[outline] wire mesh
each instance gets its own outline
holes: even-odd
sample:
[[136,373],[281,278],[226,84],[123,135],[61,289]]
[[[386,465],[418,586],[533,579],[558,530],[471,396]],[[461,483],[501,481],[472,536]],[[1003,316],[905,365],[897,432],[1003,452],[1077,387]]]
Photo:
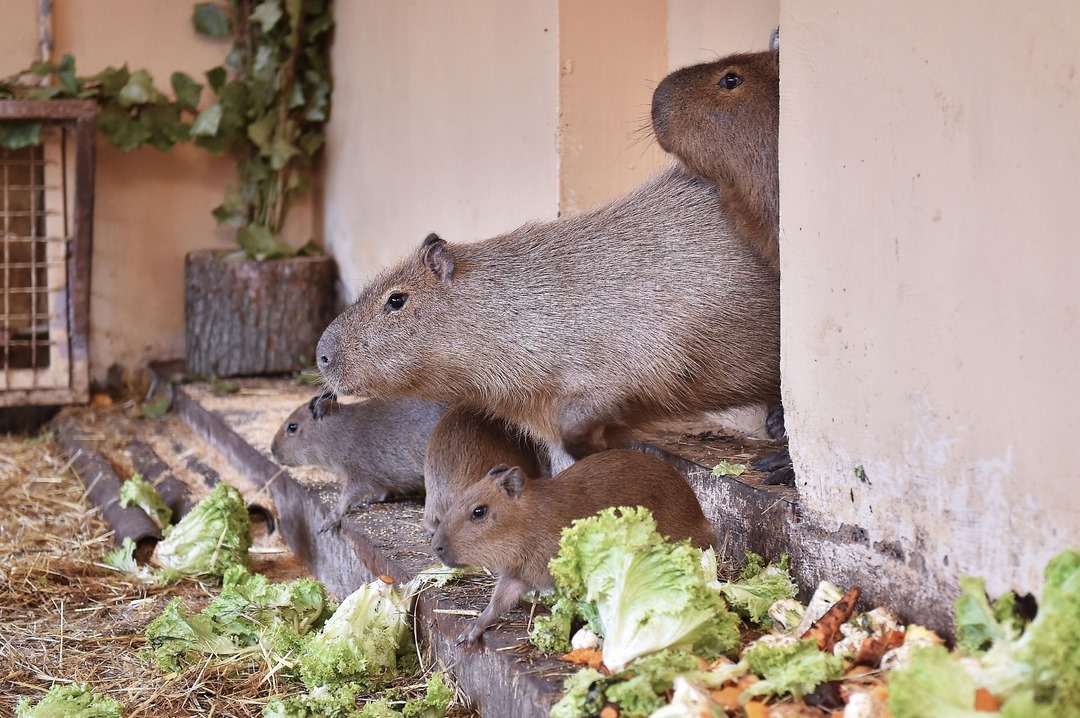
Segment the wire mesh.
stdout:
[[33,123],[41,128],[40,143],[17,149],[0,147],[0,407],[71,403],[88,400],[88,317],[96,104],[88,100],[0,100],[0,123]]

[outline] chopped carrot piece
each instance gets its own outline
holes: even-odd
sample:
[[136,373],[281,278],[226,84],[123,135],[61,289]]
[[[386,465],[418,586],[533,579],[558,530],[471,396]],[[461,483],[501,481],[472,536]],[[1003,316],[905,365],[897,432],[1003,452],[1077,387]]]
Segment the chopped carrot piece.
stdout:
[[602,661],[602,654],[594,648],[580,648],[560,656],[560,660],[562,660],[577,665],[591,665],[593,660],[597,657],[601,657]]
[[840,632],[840,626],[849,620],[855,609],[856,604],[861,593],[861,588],[853,587],[835,604],[804,634],[803,639],[811,638],[816,640],[821,651],[831,652]]
[[750,701],[743,707],[747,718],[767,718],[769,710],[766,704],[760,701]]
[[600,718],[618,718],[619,712],[617,707],[609,704],[602,709],[600,713]]
[[723,688],[709,691],[711,699],[727,711],[735,711],[740,707],[739,698],[745,689],[737,684]]
[[1000,703],[989,691],[984,688],[980,688],[976,690],[975,699],[975,703],[974,707],[976,711],[989,712],[997,712],[1000,708]]
[[883,656],[886,652],[903,644],[905,634],[901,631],[889,631],[882,635],[868,637],[862,644],[855,658],[856,663],[873,667],[877,667],[880,663]]

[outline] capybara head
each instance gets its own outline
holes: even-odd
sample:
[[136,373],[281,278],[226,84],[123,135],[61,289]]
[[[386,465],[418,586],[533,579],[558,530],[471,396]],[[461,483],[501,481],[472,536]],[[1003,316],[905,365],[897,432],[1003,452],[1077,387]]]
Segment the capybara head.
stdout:
[[317,363],[324,379],[332,388],[347,394],[373,396],[413,395],[409,390],[417,381],[417,360],[426,351],[425,331],[438,330],[447,311],[448,292],[455,269],[455,259],[445,241],[431,233],[423,242],[418,251],[373,279],[362,291],[356,302],[336,318],[322,334],[316,351]]
[[326,392],[297,407],[286,419],[276,433],[271,442],[271,452],[275,460],[280,464],[288,466],[297,466],[327,463],[328,446],[332,446],[327,437],[327,432],[324,428],[324,419],[340,410],[335,395],[331,392]]
[[685,67],[669,74],[653,92],[652,117],[655,134],[661,147],[680,159],[692,173],[715,182],[727,182],[742,186],[775,181],[779,111],[779,51],[733,54],[714,62]]
[[529,516],[525,515],[523,496],[531,479],[518,467],[499,465],[493,468],[481,479],[451,499],[442,520],[436,529],[432,543],[437,558],[450,568],[471,565],[482,566],[499,573],[514,569],[525,562],[525,557],[532,546],[528,538]]

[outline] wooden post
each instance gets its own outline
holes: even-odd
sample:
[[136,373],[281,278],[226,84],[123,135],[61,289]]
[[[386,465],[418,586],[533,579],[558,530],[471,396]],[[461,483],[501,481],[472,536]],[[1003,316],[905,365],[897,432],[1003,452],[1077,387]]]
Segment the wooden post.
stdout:
[[219,377],[293,372],[312,362],[317,341],[334,316],[336,265],[331,257],[297,257],[264,261],[223,259],[220,252],[205,251],[188,253],[186,260],[186,353],[188,374]]

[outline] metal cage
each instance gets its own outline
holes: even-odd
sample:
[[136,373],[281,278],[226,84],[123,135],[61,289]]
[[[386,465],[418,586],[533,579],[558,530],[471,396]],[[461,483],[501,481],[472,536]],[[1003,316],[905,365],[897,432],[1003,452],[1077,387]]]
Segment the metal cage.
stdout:
[[96,112],[94,101],[65,100],[0,100],[0,123],[41,121],[41,144],[15,150],[0,148],[0,407],[62,404],[86,402],[89,394],[88,349],[90,262],[91,258]]

